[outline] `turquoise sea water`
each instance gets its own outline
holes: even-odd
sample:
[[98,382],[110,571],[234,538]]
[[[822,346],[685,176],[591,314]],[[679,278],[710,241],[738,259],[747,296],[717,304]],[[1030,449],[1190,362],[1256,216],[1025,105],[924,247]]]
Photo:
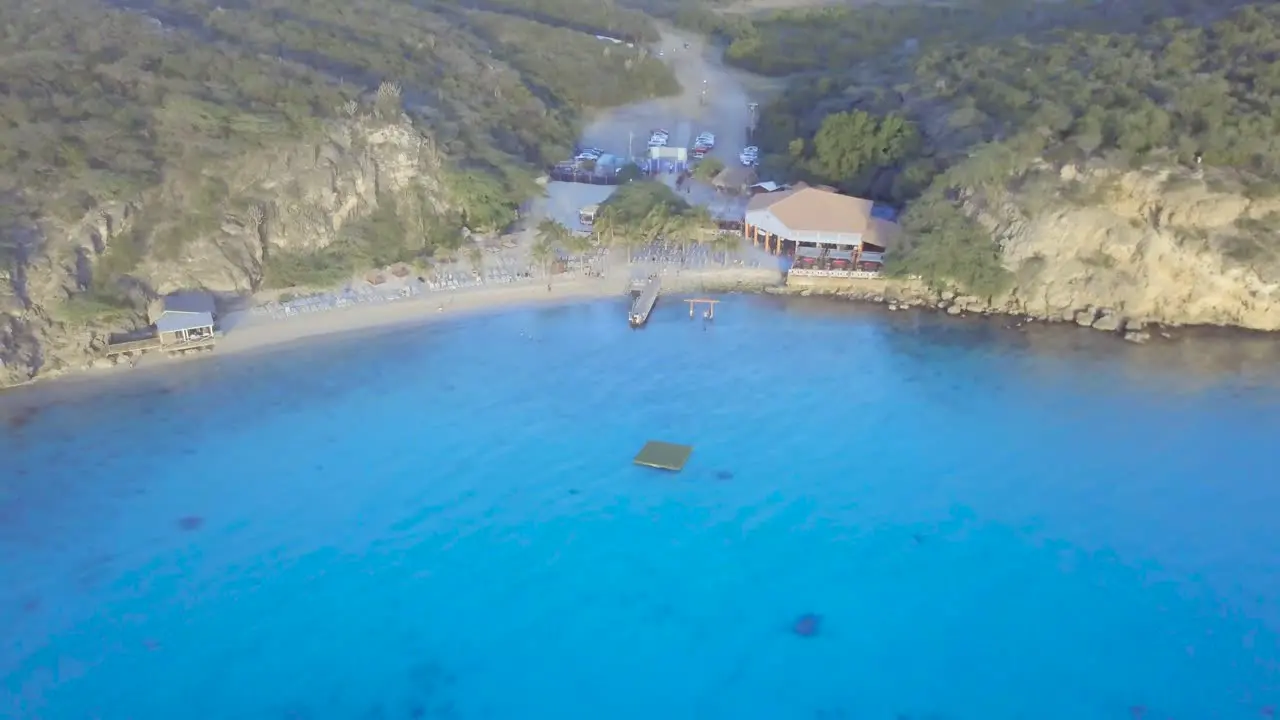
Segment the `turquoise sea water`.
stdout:
[[[1270,369],[1204,353],[1131,347],[1085,330],[1033,329],[769,298],[728,297],[709,328],[669,301],[642,332],[627,329],[621,300],[477,317],[249,356],[217,358],[141,375],[16,419],[0,435],[0,718],[389,720],[399,718],[1032,720],[1270,718],[1280,706],[1280,366]],[[650,438],[695,445],[690,465],[677,476],[632,466],[630,458]],[[806,612],[822,618],[813,637],[791,631]]]

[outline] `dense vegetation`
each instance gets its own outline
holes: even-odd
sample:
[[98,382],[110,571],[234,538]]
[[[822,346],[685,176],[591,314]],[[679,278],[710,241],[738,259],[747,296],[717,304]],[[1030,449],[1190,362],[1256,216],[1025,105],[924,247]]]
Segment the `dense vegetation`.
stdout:
[[[1152,14],[1150,6],[1103,6],[1092,12],[1077,9],[1068,26],[1142,27],[1121,33],[1070,28],[1002,38],[990,13],[997,3],[963,10],[888,8],[826,10],[786,14],[787,22],[813,31],[795,44],[785,63],[818,71],[793,86],[781,100],[763,111],[757,137],[774,172],[836,184],[851,192],[909,206],[904,220],[915,240],[891,255],[894,269],[940,283],[957,282],[976,292],[995,293],[1011,280],[1000,266],[998,248],[958,215],[957,202],[977,191],[996,192],[1043,161],[1058,165],[1094,159],[1121,168],[1168,162],[1243,172],[1255,192],[1270,192],[1280,175],[1280,6],[1247,6],[1205,25],[1198,10],[1170,2],[1164,6],[1186,11],[1187,19]],[[920,49],[905,63],[900,54],[876,59],[870,36],[866,45],[817,28],[853,27],[860,16],[878,41],[900,48],[903,36],[920,37]],[[1003,24],[1035,29],[1059,11],[1037,5]],[[932,34],[939,16],[958,38],[989,37],[983,41],[949,43]],[[737,44],[738,58],[773,56],[742,41]],[[783,43],[788,34],[761,36]],[[859,62],[838,72],[821,69]]]
[[972,46],[1014,36],[1037,37],[1065,31],[1110,32],[1133,32],[1172,16],[1198,21],[1243,4],[1245,0],[1064,0],[1060,2],[1027,2],[1023,0],[972,0],[961,3],[891,3],[779,10],[748,21],[721,22],[714,28],[730,42],[725,56],[729,62],[757,73],[778,76],[811,71],[843,71],[860,64],[907,58],[918,52],[946,46]]
[[622,186],[602,204],[593,228],[600,242],[605,245],[626,248],[629,253],[661,238],[685,245],[696,243],[708,243],[713,249],[724,253],[723,258],[727,261],[730,250],[737,247],[741,237],[737,233],[719,234],[716,222],[704,206],[692,206],[664,183],[653,181],[637,181]]
[[594,2],[582,2],[578,0],[467,0],[463,2],[444,0],[452,4],[525,18],[546,25],[564,28],[586,33],[603,35],[635,42],[649,42],[657,40],[659,36],[651,20],[643,13],[630,8],[632,3],[616,3],[609,0],[598,0]]
[[[21,229],[42,221],[75,221],[110,200],[134,201],[146,208],[126,237],[116,238],[95,272],[104,293],[149,257],[177,259],[191,238],[216,230],[226,211],[244,211],[254,202],[221,179],[230,165],[314,136],[358,101],[369,111],[376,106],[372,91],[386,83],[401,88],[394,107],[376,108],[391,120],[403,109],[431,136],[453,170],[445,178],[461,205],[458,217],[436,218],[425,251],[451,244],[461,223],[484,230],[512,219],[515,205],[532,191],[533,168],[563,157],[575,140],[582,110],[677,91],[676,81],[661,62],[638,49],[600,41],[586,32],[652,38],[653,26],[645,16],[603,1],[561,0],[471,2],[370,0],[357,7],[333,0],[299,3],[282,1],[155,0],[128,12],[88,0],[51,0],[37,4],[0,0],[0,63],[0,195],[5,216],[0,217],[0,259],[6,266],[26,250]],[[320,256],[292,258],[280,252],[265,263],[278,284],[305,272],[318,278],[353,265],[425,250],[422,238],[390,253],[374,236],[409,220],[381,218],[355,225],[342,245]]]

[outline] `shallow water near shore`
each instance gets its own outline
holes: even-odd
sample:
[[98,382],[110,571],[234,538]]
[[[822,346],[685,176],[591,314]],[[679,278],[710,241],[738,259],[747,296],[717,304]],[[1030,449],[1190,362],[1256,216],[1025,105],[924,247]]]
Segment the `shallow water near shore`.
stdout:
[[[727,296],[708,327],[665,299],[646,330],[629,331],[620,300],[479,316],[182,366],[65,399],[0,430],[0,717],[68,719],[680,718],[1014,720],[1268,718],[1280,704],[1280,450],[1280,365],[1247,361],[1227,342],[1190,352],[1126,345],[1084,330],[1031,329],[768,297]],[[676,475],[634,467],[630,458],[650,438],[694,445],[690,465]],[[808,612],[821,617],[813,637],[796,635],[792,624]],[[1186,358],[1220,358],[1212,368]]]

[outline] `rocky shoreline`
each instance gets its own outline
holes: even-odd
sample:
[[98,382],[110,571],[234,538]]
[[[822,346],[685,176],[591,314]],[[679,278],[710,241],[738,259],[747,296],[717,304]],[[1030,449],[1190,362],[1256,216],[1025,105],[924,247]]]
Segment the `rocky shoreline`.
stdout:
[[1009,318],[1013,328],[1028,324],[1069,325],[1096,330],[1135,344],[1144,344],[1157,339],[1174,340],[1176,329],[1187,330],[1203,327],[1273,335],[1264,331],[1228,325],[1212,326],[1170,324],[1131,317],[1112,308],[1089,305],[1055,314],[1038,313],[1020,306],[1015,300],[1004,306],[991,303],[983,298],[949,291],[934,291],[918,283],[886,279],[862,281],[867,287],[861,288],[847,284],[831,287],[808,284],[789,284],[784,273],[760,270],[753,272],[716,271],[664,279],[664,290],[669,292],[756,293],[787,297],[823,297],[882,306],[891,311],[914,309],[930,310],[953,317],[979,316]]
[[[982,298],[949,291],[934,291],[918,285],[882,280],[865,289],[849,287],[827,288],[802,285],[777,285],[760,288],[765,294],[802,297],[826,297],[885,306],[890,311],[925,309],[955,317],[977,315],[987,317],[1006,317],[1014,320],[1014,328],[1028,323],[1070,325],[1097,330],[1135,344],[1144,344],[1156,338],[1173,339],[1175,326],[1129,317],[1112,308],[1091,306],[1067,310],[1059,314],[1045,314],[1030,312],[1014,303],[1004,306],[994,305]],[[1250,332],[1259,332],[1244,328],[1232,328]]]
[[[1263,340],[1280,339],[1280,334],[1225,325],[1180,325],[1135,319],[1108,307],[1087,306],[1055,314],[1031,313],[1013,301],[1002,307],[979,297],[929,289],[919,282],[890,279],[878,279],[828,285],[788,282],[785,274],[776,269],[730,267],[662,274],[664,294],[714,294],[735,293],[769,295],[780,297],[815,297],[875,305],[891,311],[924,310],[959,318],[978,317],[1006,319],[1009,329],[1033,325],[1074,326],[1096,330],[1137,345],[1157,340],[1171,341],[1198,331],[1241,331]],[[617,289],[612,282],[598,281],[591,283],[556,283],[553,293],[545,297],[538,282],[527,287],[459,294],[465,305],[493,309],[569,299],[596,299],[611,296]],[[301,321],[272,325],[272,335],[298,336],[370,329],[389,322],[387,318],[363,313],[325,314],[330,320],[344,319],[331,326],[321,317],[311,317],[311,322],[320,326],[298,333]],[[80,358],[80,363],[70,362],[60,370],[42,373],[14,387],[116,365],[99,357],[94,344]],[[416,302],[399,303],[394,322],[413,322],[438,317]],[[265,344],[264,340],[238,330],[219,344],[224,352]]]

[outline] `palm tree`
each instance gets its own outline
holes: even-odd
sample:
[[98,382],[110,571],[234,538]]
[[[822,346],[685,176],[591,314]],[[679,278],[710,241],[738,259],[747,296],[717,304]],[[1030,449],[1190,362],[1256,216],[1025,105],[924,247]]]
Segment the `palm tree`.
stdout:
[[483,280],[484,276],[483,268],[484,262],[483,252],[481,248],[478,244],[472,244],[468,249],[468,259],[474,273],[477,277]]
[[[618,234],[621,227],[621,223],[614,208],[605,205],[597,214],[593,224],[593,231],[596,241],[602,249],[611,249],[617,247],[619,239]],[[607,271],[610,259],[605,259],[602,270]]]
[[612,248],[619,248],[626,251],[626,260],[628,264],[633,262],[633,250],[643,244],[644,240],[639,226],[632,224],[620,224],[611,231]]
[[695,236],[694,224],[691,217],[687,214],[679,214],[669,217],[664,228],[667,239],[677,243],[683,256],[690,242]]
[[536,239],[531,251],[532,258],[543,270],[547,278],[547,288],[551,290],[551,274],[550,263],[555,257],[557,248],[570,236],[569,230],[561,223],[551,218],[546,218],[539,223],[536,233]]
[[682,254],[687,253],[690,245],[703,242],[708,230],[714,227],[714,223],[709,212],[705,208],[697,207],[669,217],[666,224],[665,231],[668,238],[678,243]]
[[551,289],[552,277],[550,265],[555,256],[555,245],[546,237],[539,237],[532,246],[531,251],[531,256],[534,261],[542,270],[546,276],[548,292]]
[[713,246],[718,252],[722,253],[723,263],[726,267],[729,265],[730,259],[740,248],[742,238],[737,232],[719,232],[712,240]]
[[713,245],[719,228],[716,220],[707,207],[697,206],[688,213],[688,221],[693,241],[697,243],[708,243]]
[[585,256],[589,253],[593,246],[592,238],[588,235],[577,233],[570,233],[564,240],[565,249],[571,254],[579,257],[585,263]]
[[561,245],[571,234],[570,230],[563,224],[552,218],[544,218],[537,227],[536,232],[537,238],[541,240],[545,239],[553,246]]
[[661,238],[665,238],[673,226],[670,210],[665,204],[654,205],[636,228],[637,237],[634,242],[638,245],[650,244]]
[[593,223],[593,231],[598,241],[605,247],[613,247],[616,243],[616,235],[621,225],[616,211],[613,207],[605,206],[599,210]]

